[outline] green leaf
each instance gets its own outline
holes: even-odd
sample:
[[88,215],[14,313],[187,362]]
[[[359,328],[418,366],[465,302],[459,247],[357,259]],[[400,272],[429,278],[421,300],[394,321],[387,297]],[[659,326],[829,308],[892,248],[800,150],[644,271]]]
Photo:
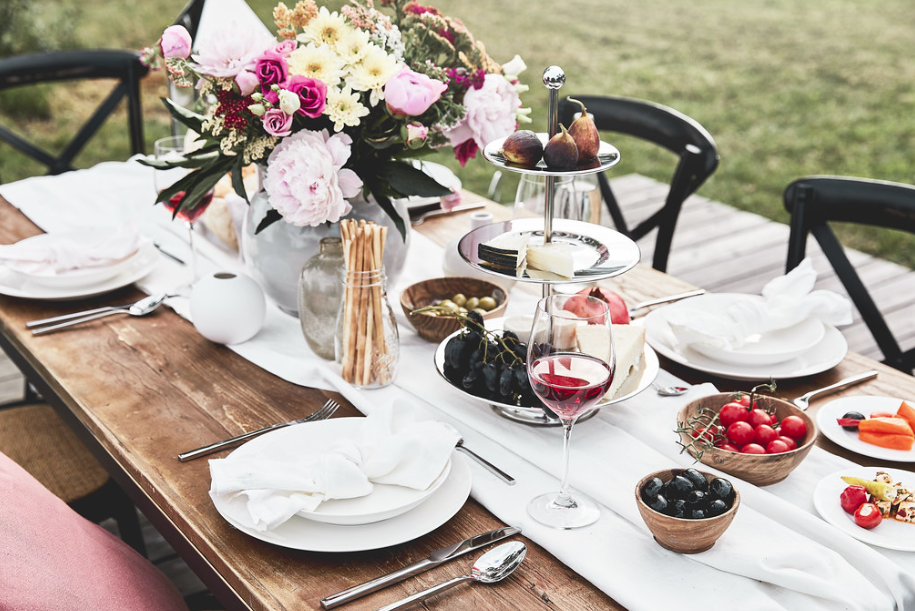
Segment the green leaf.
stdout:
[[375,165],[375,173],[383,180],[388,183],[394,192],[403,196],[410,196],[433,197],[450,195],[452,190],[443,186],[427,174],[406,162],[392,161],[384,161]]
[[384,189],[378,180],[373,177],[368,177],[366,183],[367,187],[378,204],[392,220],[401,236],[402,240],[406,241],[406,226],[402,217],[398,213],[390,199],[386,194]]
[[258,225],[255,231],[255,235],[259,233],[270,225],[278,221],[282,218],[281,214],[275,209],[271,208],[267,212],[265,216]]
[[250,204],[243,180],[243,175],[242,171],[243,167],[243,159],[240,155],[237,162],[233,166],[231,172],[231,177],[232,185],[236,193],[248,203]]
[[177,105],[167,98],[160,98],[167,109],[174,118],[190,129],[199,134],[203,133],[202,125],[205,120],[203,116],[193,112],[183,107]]

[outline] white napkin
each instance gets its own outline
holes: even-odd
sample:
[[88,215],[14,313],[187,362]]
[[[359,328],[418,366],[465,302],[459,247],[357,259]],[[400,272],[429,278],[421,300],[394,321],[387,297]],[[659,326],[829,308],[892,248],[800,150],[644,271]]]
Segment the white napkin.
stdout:
[[733,350],[743,347],[751,336],[789,328],[810,318],[814,318],[836,327],[852,323],[851,303],[847,298],[831,291],[813,289],[817,275],[809,258],[805,258],[798,266],[786,275],[771,280],[762,290],[762,299],[748,295],[737,299],[726,308],[724,314],[708,312],[697,305],[690,308],[690,301],[684,301],[671,311],[666,320],[676,338],[676,344],[683,346],[700,343],[722,349]]
[[211,479],[210,496],[231,498],[245,496],[248,515],[243,518],[250,527],[263,531],[275,528],[302,510],[314,511],[326,500],[356,498],[371,494],[375,483],[401,486],[424,491],[441,475],[458,439],[454,431],[441,423],[429,421],[416,421],[414,412],[408,408],[387,405],[376,410],[363,421],[358,439],[338,439],[319,454],[295,454],[267,459],[255,456],[235,456],[210,461]]
[[13,270],[32,275],[53,276],[69,270],[108,266],[123,260],[138,251],[140,238],[136,225],[124,224],[116,227],[55,233],[28,238],[11,245],[0,245],[0,261]]

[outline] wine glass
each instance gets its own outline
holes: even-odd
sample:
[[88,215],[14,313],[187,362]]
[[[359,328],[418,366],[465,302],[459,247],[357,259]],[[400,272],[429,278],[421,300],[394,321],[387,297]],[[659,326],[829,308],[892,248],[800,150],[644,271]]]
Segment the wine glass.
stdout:
[[[194,223],[205,211],[212,200],[215,192],[211,189],[194,206],[178,209],[185,195],[185,191],[179,191],[168,199],[162,202],[167,210],[186,223],[188,230],[191,259],[191,286],[197,281],[197,255],[194,243]],[[186,155],[194,150],[188,143],[185,136],[173,136],[156,140],[154,144],[154,155],[157,160],[175,161],[183,159]],[[166,170],[155,169],[154,174],[154,184],[156,191],[160,193],[188,174],[189,170],[181,168],[174,168]]]
[[[517,188],[513,212],[513,218],[521,218],[535,216],[543,217],[545,205],[546,178],[543,176],[522,174]],[[575,216],[567,216],[568,213],[560,198],[564,186],[571,185],[572,177],[557,177],[555,181],[554,200],[554,218],[571,218],[575,220],[582,220]]]
[[612,383],[615,367],[615,357],[608,304],[602,300],[591,296],[558,294],[542,298],[538,304],[528,347],[527,370],[533,390],[545,405],[554,412],[561,422],[564,430],[562,475],[559,493],[545,493],[533,499],[528,506],[528,513],[538,522],[555,528],[570,529],[590,525],[600,517],[600,510],[595,502],[585,497],[572,497],[568,484],[570,439],[573,425],[578,418],[592,409],[605,394]]

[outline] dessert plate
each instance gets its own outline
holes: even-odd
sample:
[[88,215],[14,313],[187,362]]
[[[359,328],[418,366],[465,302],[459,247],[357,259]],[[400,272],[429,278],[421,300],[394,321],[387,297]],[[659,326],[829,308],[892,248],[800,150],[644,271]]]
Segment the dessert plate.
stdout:
[[852,515],[845,512],[839,502],[840,493],[848,486],[840,477],[849,476],[869,480],[873,479],[878,471],[885,471],[891,476],[894,482],[901,482],[915,488],[915,473],[884,467],[864,467],[854,466],[834,473],[822,479],[814,489],[813,500],[816,509],[823,519],[852,537],[866,543],[888,549],[910,552],[915,551],[915,525],[898,521],[894,519],[885,519],[876,527],[868,530],[860,527],[855,523]]
[[139,249],[123,267],[119,267],[114,276],[89,284],[81,284],[77,286],[49,286],[38,283],[32,279],[5,267],[0,267],[0,294],[13,297],[52,301],[62,301],[80,299],[103,294],[136,282],[151,272],[159,261],[159,252],[150,242],[143,241]]
[[[483,154],[487,161],[498,167],[517,173],[544,176],[570,176],[591,174],[606,170],[620,162],[620,154],[617,148],[606,142],[601,141],[596,159],[581,164],[574,169],[566,170],[549,169],[542,158],[533,168],[527,167],[508,161],[502,153],[505,138],[500,138],[489,143],[484,147]],[[537,133],[538,137],[545,146],[550,136],[546,133]]]
[[792,379],[816,374],[830,369],[842,361],[847,352],[847,342],[841,332],[831,325],[823,324],[824,334],[820,341],[792,358],[783,362],[767,364],[743,364],[722,362],[708,357],[689,347],[684,348],[678,345],[674,334],[667,323],[665,312],[670,306],[665,306],[650,313],[643,319],[646,330],[646,341],[661,355],[677,363],[701,372],[725,378],[752,381],[767,381],[771,378],[780,379]]
[[[855,411],[867,416],[875,412],[885,412],[896,413],[903,399],[877,396],[860,395],[839,398],[829,402],[819,408],[816,415],[816,423],[822,434],[835,443],[853,452],[876,459],[905,462],[915,462],[915,447],[908,451],[886,448],[860,441],[856,431],[846,431],[837,422],[846,412]],[[915,405],[915,401],[905,400],[911,405]]]
[[530,243],[535,245],[544,244],[544,220],[537,218],[525,218],[482,226],[468,233],[459,241],[458,249],[462,257],[474,267],[491,274],[515,280],[522,279],[529,282],[557,284],[591,282],[619,275],[633,268],[640,261],[640,251],[635,242],[613,229],[590,223],[565,219],[552,219],[552,242],[569,244],[574,264],[574,278],[569,278],[537,270],[525,270],[520,277],[511,273],[482,265],[478,254],[479,245],[500,236],[529,235]]
[[[365,418],[336,418],[333,419],[293,426],[265,434],[242,445],[228,456],[227,460],[249,457],[271,460],[281,460],[287,457],[295,457],[307,460],[308,456],[316,456],[328,450],[339,440],[359,440]],[[450,460],[437,479],[425,490],[418,490],[398,485],[374,484],[372,493],[365,496],[349,499],[336,499],[323,502],[313,511],[300,511],[298,515],[314,521],[331,524],[349,525],[366,524],[386,520],[411,510],[427,499],[439,489],[446,480],[451,470]]]

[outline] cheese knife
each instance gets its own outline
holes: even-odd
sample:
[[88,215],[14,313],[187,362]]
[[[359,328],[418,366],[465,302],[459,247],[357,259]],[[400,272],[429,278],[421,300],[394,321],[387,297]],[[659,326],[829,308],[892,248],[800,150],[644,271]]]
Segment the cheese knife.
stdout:
[[370,581],[329,596],[321,600],[322,609],[330,610],[388,586],[397,583],[422,572],[463,555],[520,533],[521,529],[514,527],[505,527],[481,534],[432,552],[428,557],[413,564]]

